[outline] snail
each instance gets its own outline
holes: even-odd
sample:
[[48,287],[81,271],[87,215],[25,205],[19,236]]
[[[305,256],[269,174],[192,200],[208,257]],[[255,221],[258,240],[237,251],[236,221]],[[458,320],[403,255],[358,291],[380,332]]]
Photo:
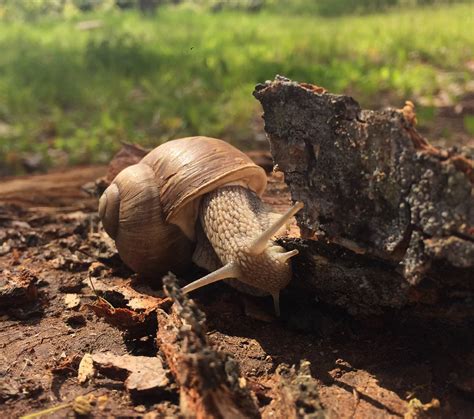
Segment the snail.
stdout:
[[279,292],[289,283],[292,274],[289,259],[297,254],[297,250],[287,251],[272,239],[304,205],[298,201],[284,215],[276,214],[268,210],[260,199],[266,187],[267,179],[264,169],[258,166],[244,153],[222,140],[200,136],[173,140],[160,145],[149,153],[138,163],[122,170],[104,192],[99,201],[99,212],[105,231],[115,241],[117,249],[124,263],[136,272],[149,275],[171,271],[182,272],[191,261],[212,273],[187,285],[182,289],[186,293],[220,280],[228,280],[233,286],[255,295],[272,295],[274,302],[275,311],[279,315]]

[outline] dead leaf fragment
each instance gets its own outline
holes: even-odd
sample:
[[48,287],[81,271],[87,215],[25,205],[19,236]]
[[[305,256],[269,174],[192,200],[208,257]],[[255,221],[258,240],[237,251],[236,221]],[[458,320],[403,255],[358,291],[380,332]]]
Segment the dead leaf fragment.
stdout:
[[[107,281],[95,280],[92,283],[93,290],[106,299],[108,294],[117,294],[121,296],[126,303],[126,306],[132,310],[146,311],[161,308],[163,304],[170,304],[169,299],[164,298],[163,293],[159,291],[152,290],[147,284],[135,284],[131,279],[109,278]],[[91,287],[91,279],[89,278],[83,281],[84,285]],[[92,277],[94,277],[93,272],[96,266],[92,265],[89,271]]]
[[66,294],[64,297],[64,301],[66,306],[68,309],[72,309],[76,308],[80,305],[81,301],[79,296],[76,294]]
[[79,365],[78,372],[78,381],[81,385],[87,381],[94,376],[95,371],[94,368],[93,359],[91,355],[92,354],[85,354],[81,361]]
[[[158,308],[170,307],[171,303],[171,299],[158,296],[159,292],[154,291],[144,285],[132,285],[131,280],[126,280],[118,278],[114,278],[107,281],[93,281],[90,276],[84,283],[90,286],[96,295],[102,295],[104,298],[99,297],[94,304],[86,304],[85,306],[93,311],[97,315],[103,318],[109,323],[123,330],[139,335],[147,330],[156,328],[156,320],[155,313]],[[125,303],[126,307],[120,307],[116,308],[108,301],[109,297],[114,303],[114,298],[121,305]]]
[[95,369],[109,378],[121,381],[123,381],[127,390],[132,393],[156,391],[161,391],[167,388],[170,383],[167,372],[160,357],[152,357],[125,355],[121,356],[108,352],[106,353],[98,353],[92,355],[93,364]]
[[68,356],[51,369],[52,374],[59,375],[69,375],[74,373],[78,370],[81,360],[80,355],[75,354],[75,355]]
[[138,313],[127,308],[115,308],[109,304],[103,299],[98,299],[95,304],[86,304],[85,306],[93,311],[97,316],[101,317],[110,324],[123,330],[134,331],[139,331],[144,328],[146,328],[146,324],[150,315],[150,312],[144,312]]
[[438,399],[432,399],[431,402],[424,404],[417,398],[412,398],[408,403],[408,410],[404,415],[404,419],[416,419],[431,416],[427,412],[433,409],[437,409],[440,407],[440,403]]

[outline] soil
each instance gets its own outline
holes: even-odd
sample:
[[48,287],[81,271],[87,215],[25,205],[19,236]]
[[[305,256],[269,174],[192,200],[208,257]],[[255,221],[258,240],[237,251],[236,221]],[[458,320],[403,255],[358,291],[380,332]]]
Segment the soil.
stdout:
[[[474,133],[468,129],[465,123],[466,118],[472,118],[474,115],[474,92],[467,92],[458,99],[455,105],[450,105],[440,106],[433,108],[432,120],[427,120],[419,117],[418,131],[429,139],[435,145],[445,148],[453,147],[454,146],[460,148],[465,147],[474,148]],[[436,139],[435,142],[430,139]]]
[[[82,185],[106,174],[106,167],[84,167],[42,175],[4,180],[0,188],[0,288],[6,281],[33,284],[36,290],[33,294],[26,288],[13,294],[13,298],[0,300],[0,409],[2,418],[16,417],[67,404],[64,408],[45,416],[56,418],[69,417],[80,410],[70,404],[80,396],[93,396],[85,410],[95,417],[158,417],[179,415],[179,395],[175,386],[155,396],[130,394],[123,383],[100,374],[82,384],[78,380],[79,362],[86,353],[112,352],[116,355],[156,356],[161,351],[155,346],[156,322],[150,321],[141,329],[124,331],[108,323],[88,308],[98,300],[89,283],[91,278],[99,294],[116,307],[122,307],[145,313],[147,302],[162,296],[159,277],[145,284],[123,265],[102,230],[96,213],[97,199],[81,191]],[[276,371],[280,364],[298,365],[304,360],[310,361],[311,374],[317,385],[320,401],[328,416],[341,418],[394,417],[429,417],[472,418],[474,414],[474,355],[471,330],[440,323],[421,323],[398,312],[370,318],[354,318],[334,308],[318,304],[317,297],[286,292],[282,297],[282,318],[274,319],[270,299],[245,296],[223,284],[216,284],[193,294],[193,298],[207,316],[207,336],[214,348],[231,354],[238,362],[243,375],[256,395],[262,417],[282,417],[272,406],[277,384]],[[280,177],[273,174],[265,200],[282,212],[289,204],[288,190]],[[183,281],[203,274],[195,268]],[[293,225],[289,234],[298,235],[297,227]]]

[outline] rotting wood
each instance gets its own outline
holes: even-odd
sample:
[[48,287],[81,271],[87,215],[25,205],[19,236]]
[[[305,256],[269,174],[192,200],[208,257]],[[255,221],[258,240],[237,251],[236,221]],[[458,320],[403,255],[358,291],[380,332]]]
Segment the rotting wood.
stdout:
[[15,204],[20,205],[24,209],[28,208],[32,211],[37,210],[40,208],[61,207],[73,206],[83,208],[89,205],[96,206],[96,202],[91,200],[88,201],[84,199],[86,196],[80,187],[91,179],[102,177],[106,169],[102,166],[89,166],[87,167],[78,167],[65,170],[55,171],[45,174],[30,176],[23,176],[8,178],[3,178],[0,187],[0,206],[4,204]]
[[158,309],[158,325],[157,342],[180,389],[180,400],[181,412],[185,417],[208,418],[256,418],[260,416],[255,399],[248,387],[245,379],[241,376],[238,363],[229,355],[215,350],[210,347],[207,340],[205,328],[205,316],[197,307],[194,302],[182,293],[173,274],[168,274],[164,279],[166,293],[174,302],[170,313]]
[[282,364],[276,369],[276,376],[277,384],[275,387],[273,400],[263,415],[263,419],[272,418],[277,418],[294,419],[298,418],[313,419],[321,419],[327,417],[325,410],[321,406],[318,393],[318,382],[311,376],[310,363],[307,361],[301,361],[299,369]]
[[38,298],[37,284],[38,280],[36,273],[24,267],[20,267],[11,271],[3,271],[0,275],[0,308],[5,309],[9,308],[13,309],[17,308],[23,304],[32,303]]
[[[434,295],[432,301],[448,300],[454,290],[464,293],[461,303],[468,305],[467,315],[471,316],[474,310],[468,299],[474,288],[474,201],[473,197],[474,165],[471,154],[453,149],[445,150],[432,146],[415,129],[416,118],[411,102],[407,102],[404,108],[379,111],[362,110],[355,100],[347,96],[331,94],[315,86],[299,83],[277,76],[276,80],[256,86],[254,95],[263,105],[265,126],[276,168],[283,171],[293,199],[303,201],[306,207],[296,216],[304,239],[290,242],[290,247],[299,249],[304,256],[293,260],[300,282],[322,296],[322,300],[360,312],[372,312],[384,307],[400,307],[410,302],[425,302],[428,295]],[[323,272],[334,271],[328,279]],[[342,262],[341,273],[335,273]],[[307,239],[320,239],[317,244]],[[335,256],[327,258],[324,253]]]

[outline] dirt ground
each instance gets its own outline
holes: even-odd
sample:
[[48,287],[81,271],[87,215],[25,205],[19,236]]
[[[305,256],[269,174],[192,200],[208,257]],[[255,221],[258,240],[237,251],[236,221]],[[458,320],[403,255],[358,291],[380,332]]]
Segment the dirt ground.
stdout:
[[[180,416],[179,395],[175,384],[154,396],[135,394],[128,391],[122,381],[99,374],[81,384],[78,379],[78,363],[86,353],[112,352],[117,355],[128,354],[153,357],[161,353],[155,344],[156,322],[148,322],[142,330],[123,331],[109,324],[90,309],[97,299],[90,285],[89,275],[94,269],[101,272],[93,278],[98,293],[116,307],[127,307],[143,313],[148,300],[161,295],[160,279],[145,284],[123,266],[101,228],[96,211],[98,201],[81,190],[82,185],[105,174],[106,167],[85,167],[43,175],[6,180],[0,187],[0,313],[0,409],[2,418],[17,417],[55,407],[65,407],[44,416],[58,418],[78,415],[77,396],[91,397],[85,411],[95,417],[148,417]],[[276,370],[280,364],[299,365],[304,360],[309,361],[312,378],[316,384],[321,404],[327,416],[340,418],[425,417],[473,418],[474,412],[474,356],[471,331],[438,323],[420,323],[395,312],[376,318],[356,319],[334,308],[319,305],[316,296],[287,292],[282,295],[282,318],[274,319],[270,299],[244,296],[224,284],[216,284],[195,293],[193,297],[207,317],[207,336],[213,348],[229,353],[238,361],[243,375],[256,397],[261,415],[265,417],[285,417],[272,407],[276,386]],[[289,204],[288,191],[279,177],[272,177],[265,200],[281,211]],[[33,283],[30,289],[6,290],[13,279],[20,284]],[[194,270],[183,282],[203,273]],[[123,291],[132,288],[132,296]],[[294,226],[289,233],[298,234]]]
[[474,92],[471,91],[464,94],[455,104],[435,107],[431,120],[421,116],[419,118],[418,132],[430,139],[433,144],[446,148],[454,146],[459,147],[467,147],[474,148],[474,137],[472,131],[469,131],[466,125],[466,119],[474,117]]

